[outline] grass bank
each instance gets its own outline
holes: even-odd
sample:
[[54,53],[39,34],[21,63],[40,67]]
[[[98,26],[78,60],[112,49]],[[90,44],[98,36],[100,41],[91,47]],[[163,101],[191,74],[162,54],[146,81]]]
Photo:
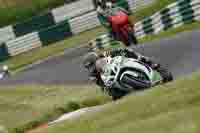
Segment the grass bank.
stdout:
[[9,130],[9,133],[21,133],[25,130],[30,129],[41,124],[48,122],[51,120],[55,120],[57,117],[66,112],[70,112],[81,108],[103,104],[111,100],[111,99],[103,94],[100,89],[93,85],[88,86],[84,85],[76,86],[49,86],[29,85],[25,86],[5,87],[0,87],[0,130]]
[[199,114],[200,108],[200,84],[199,82],[200,78],[200,74],[195,74],[195,75],[184,78],[171,83],[153,88],[144,92],[139,92],[128,96],[114,103],[111,103],[106,106],[104,111],[85,115],[80,118],[72,120],[68,120],[62,123],[57,124],[47,129],[41,129],[31,133],[42,133],[46,132],[51,133],[89,133],[87,132],[96,133],[130,133],[134,132],[139,133],[188,133],[198,133],[200,130],[199,123],[200,125],[200,118]]

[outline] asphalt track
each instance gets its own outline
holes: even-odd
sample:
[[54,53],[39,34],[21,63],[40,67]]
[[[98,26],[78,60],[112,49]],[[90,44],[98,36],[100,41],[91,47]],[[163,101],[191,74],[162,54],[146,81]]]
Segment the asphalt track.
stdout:
[[[8,78],[0,81],[0,85],[4,85],[27,84],[82,84],[88,83],[88,79],[87,72],[82,68],[81,64],[83,56],[87,53],[88,49],[84,47],[74,49],[70,50],[66,50],[64,55],[52,58],[39,64],[29,67],[22,72],[19,73],[14,76]],[[182,33],[170,38],[158,40],[141,45],[135,48],[138,52],[145,54],[143,55],[149,56],[153,58],[169,69],[173,74],[176,77],[187,75],[200,70],[200,30],[194,30],[196,31]]]

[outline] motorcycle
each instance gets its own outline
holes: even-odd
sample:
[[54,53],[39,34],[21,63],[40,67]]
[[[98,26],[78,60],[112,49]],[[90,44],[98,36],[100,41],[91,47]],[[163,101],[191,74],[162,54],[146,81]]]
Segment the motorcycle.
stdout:
[[101,77],[104,83],[107,87],[104,88],[104,92],[105,90],[114,100],[118,99],[127,94],[133,91],[140,90],[152,87],[159,84],[168,82],[173,80],[173,78],[172,74],[165,69],[160,67],[158,69],[154,69],[140,61],[136,59],[128,58],[120,56],[118,56],[113,58],[109,57],[108,58],[108,63],[104,68]]

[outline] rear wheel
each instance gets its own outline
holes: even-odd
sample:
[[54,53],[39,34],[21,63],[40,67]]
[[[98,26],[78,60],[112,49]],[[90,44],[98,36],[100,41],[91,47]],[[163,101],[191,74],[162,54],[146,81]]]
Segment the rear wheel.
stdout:
[[118,88],[110,88],[108,91],[109,96],[111,96],[113,100],[117,100],[121,98],[126,95],[127,95],[127,92],[119,90]]

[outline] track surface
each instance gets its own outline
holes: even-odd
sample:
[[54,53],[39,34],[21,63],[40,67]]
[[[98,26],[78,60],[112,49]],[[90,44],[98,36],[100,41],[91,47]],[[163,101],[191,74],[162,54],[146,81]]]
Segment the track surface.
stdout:
[[[141,46],[141,45],[136,48],[137,51],[142,53],[147,56],[149,56],[155,59],[168,68],[173,73],[175,77],[180,76],[186,75],[199,70],[200,68],[200,30],[189,32],[179,34],[174,37],[151,42]],[[87,48],[81,47],[83,48],[78,48],[74,50],[66,51],[64,55],[50,59],[44,62],[26,69],[25,71],[21,72],[14,76],[4,80],[0,82],[1,85],[26,84],[34,83],[39,84],[74,84],[74,83],[78,84],[87,83],[88,77],[86,71],[81,68],[81,62],[84,55],[87,51]]]

